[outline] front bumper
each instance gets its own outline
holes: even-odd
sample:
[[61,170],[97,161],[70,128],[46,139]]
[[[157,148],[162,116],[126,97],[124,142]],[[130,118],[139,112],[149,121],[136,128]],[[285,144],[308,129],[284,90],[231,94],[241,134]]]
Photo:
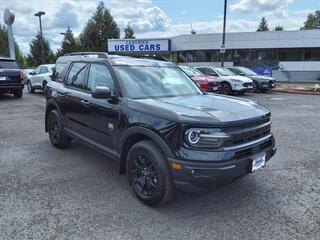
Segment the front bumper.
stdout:
[[240,92],[252,92],[254,90],[253,85],[254,84],[245,85],[247,84],[238,83],[240,84],[234,84],[233,87],[233,91]]
[[254,151],[254,154],[245,157],[240,159],[234,159],[231,151],[226,152],[223,156],[229,156],[230,158],[224,161],[218,160],[220,161],[207,161],[191,160],[168,159],[170,167],[172,163],[178,163],[182,165],[182,168],[179,170],[172,169],[173,176],[176,189],[188,192],[196,193],[200,193],[206,191],[211,188],[217,187],[224,184],[231,182],[250,173],[251,173],[252,163],[252,157],[261,153],[264,152],[266,153],[266,162],[270,160],[274,156],[276,152],[276,148],[275,143],[272,136],[272,145],[260,151]]
[[266,90],[275,88],[275,83],[273,82],[261,82],[257,83],[257,88],[261,90],[262,88],[262,90]]

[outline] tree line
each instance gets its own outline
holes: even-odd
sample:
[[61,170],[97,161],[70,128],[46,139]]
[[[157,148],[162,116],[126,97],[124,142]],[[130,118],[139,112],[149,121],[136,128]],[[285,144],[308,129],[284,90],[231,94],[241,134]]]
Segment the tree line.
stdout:
[[[96,8],[94,13],[84,26],[83,30],[79,36],[75,37],[70,27],[67,28],[61,46],[56,53],[52,51],[48,40],[43,37],[38,33],[29,45],[30,47],[30,53],[25,56],[22,53],[17,42],[14,43],[15,46],[16,58],[21,67],[22,68],[31,67],[35,67],[39,65],[44,61],[46,63],[54,63],[57,58],[67,53],[79,51],[92,51],[103,52],[107,51],[107,39],[120,39],[120,30],[116,22],[110,12],[110,10],[105,7],[103,2],[100,2]],[[320,10],[316,10],[314,14],[309,14],[301,29],[320,29]],[[8,44],[7,31],[5,27],[0,25],[0,56],[8,56],[9,51]],[[134,31],[129,22],[124,29],[124,38],[128,39],[135,38]],[[259,25],[257,31],[269,31],[268,23],[265,17],[262,17]],[[282,25],[277,25],[274,30],[277,31],[282,31],[283,29]],[[42,61],[41,46],[41,40],[43,44],[44,58]],[[194,29],[192,34],[197,34]]]

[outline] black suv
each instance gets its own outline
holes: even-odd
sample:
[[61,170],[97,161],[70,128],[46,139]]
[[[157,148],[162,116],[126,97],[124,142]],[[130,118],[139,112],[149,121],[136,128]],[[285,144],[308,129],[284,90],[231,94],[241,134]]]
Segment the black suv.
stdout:
[[172,199],[175,189],[191,191],[201,191],[239,178],[263,166],[276,152],[275,142],[270,129],[271,123],[269,111],[254,102],[237,98],[203,93],[187,75],[173,63],[127,57],[102,55],[102,56],[71,55],[58,58],[57,64],[59,71],[54,74],[54,79],[48,84],[46,98],[45,128],[53,145],[58,148],[66,148],[72,139],[76,139],[104,153],[108,156],[119,160],[119,170],[121,174],[127,174],[135,194],[141,201],[149,205],[160,205]]
[[24,77],[24,76],[19,66],[14,59],[0,57],[0,93],[11,93],[17,98],[21,98],[23,94],[24,82],[23,83]]

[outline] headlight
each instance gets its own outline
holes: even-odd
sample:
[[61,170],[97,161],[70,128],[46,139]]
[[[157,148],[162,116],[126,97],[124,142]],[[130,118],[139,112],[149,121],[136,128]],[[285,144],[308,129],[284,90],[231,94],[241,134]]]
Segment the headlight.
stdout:
[[223,132],[219,129],[207,128],[191,128],[185,131],[185,140],[188,145],[193,147],[206,148],[217,148],[221,146],[229,137],[230,136]]
[[230,79],[234,82],[241,83],[244,81],[237,79]]

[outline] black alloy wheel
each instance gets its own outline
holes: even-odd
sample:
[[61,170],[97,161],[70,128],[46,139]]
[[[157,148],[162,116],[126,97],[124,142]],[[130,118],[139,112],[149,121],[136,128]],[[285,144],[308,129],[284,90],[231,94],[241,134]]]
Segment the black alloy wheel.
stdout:
[[58,148],[64,148],[68,146],[70,142],[70,138],[66,135],[62,126],[58,112],[55,109],[48,114],[47,121],[47,127],[50,140],[53,145]]
[[225,82],[224,82],[222,83],[221,84],[221,90],[220,90],[222,94],[227,95],[231,95],[232,91],[232,89],[229,83]]
[[127,172],[130,183],[136,196],[144,203],[150,206],[155,206],[163,204],[171,200],[174,194],[174,191],[172,177],[169,167],[168,163],[161,151],[152,141],[148,140],[136,143],[130,150],[128,154],[127,161]]

